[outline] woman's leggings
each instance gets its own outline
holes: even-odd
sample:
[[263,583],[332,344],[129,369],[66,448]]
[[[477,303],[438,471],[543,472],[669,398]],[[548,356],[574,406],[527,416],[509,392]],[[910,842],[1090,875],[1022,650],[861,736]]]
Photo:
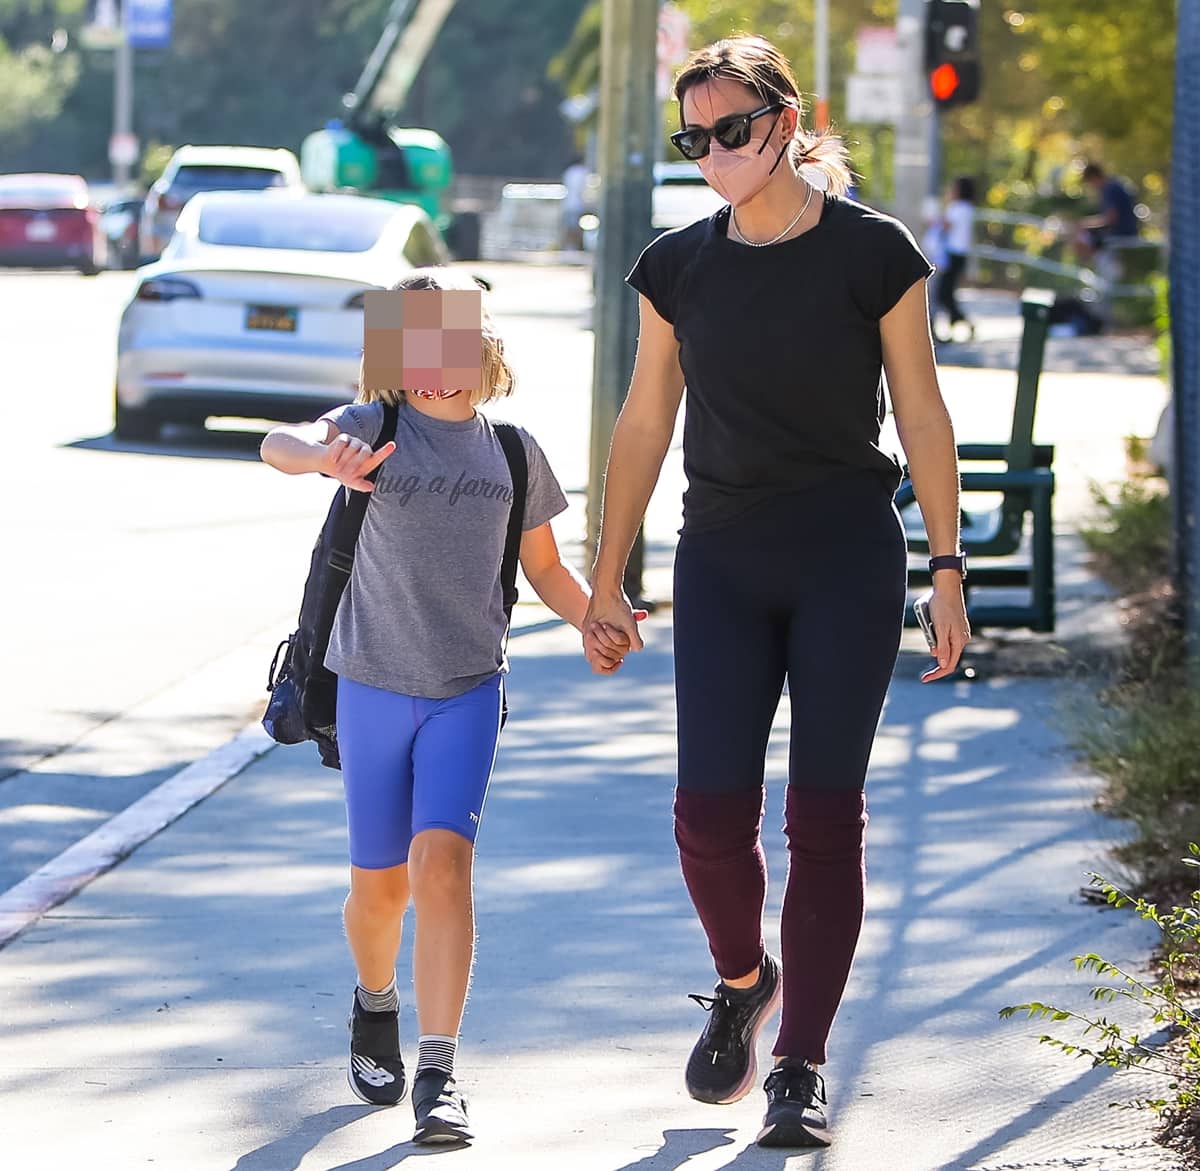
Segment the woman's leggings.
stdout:
[[868,761],[899,646],[906,592],[906,545],[890,491],[872,476],[843,476],[802,491],[776,497],[728,527],[682,535],[675,560],[674,631],[679,760],[674,823],[683,874],[722,979],[751,974],[762,959],[766,869],[760,837],[767,741],[786,679],[791,703],[789,770],[784,817],[790,861],[782,911],[783,1006],[775,1055],[824,1062],[827,1038],[849,974],[863,918],[865,801],[863,790]]

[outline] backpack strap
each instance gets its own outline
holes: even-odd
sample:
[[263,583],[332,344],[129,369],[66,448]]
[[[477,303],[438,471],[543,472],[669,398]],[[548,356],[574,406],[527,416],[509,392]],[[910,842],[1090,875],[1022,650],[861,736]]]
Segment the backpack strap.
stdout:
[[[329,557],[329,563],[332,568],[346,574],[351,572],[357,540],[364,520],[371,493],[345,488],[346,505],[340,516]],[[398,422],[398,407],[385,401],[383,422],[375,450],[394,439]],[[365,477],[374,484],[382,464],[379,464]]]
[[516,579],[526,502],[528,479],[528,467],[524,445],[519,434],[513,425],[505,423],[494,423],[493,428],[502,447],[511,474],[513,490],[504,550],[500,573],[505,612],[511,622],[512,609],[518,598]]

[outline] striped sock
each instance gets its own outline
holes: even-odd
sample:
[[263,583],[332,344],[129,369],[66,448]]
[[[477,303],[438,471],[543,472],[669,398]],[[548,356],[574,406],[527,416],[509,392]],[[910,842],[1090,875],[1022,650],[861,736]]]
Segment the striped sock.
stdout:
[[392,979],[386,987],[378,991],[369,991],[358,984],[356,991],[358,1002],[363,1009],[372,1012],[397,1012],[399,1005],[398,989],[394,973]]
[[422,1035],[419,1039],[419,1049],[416,1073],[418,1077],[424,1070],[437,1070],[453,1076],[458,1038],[442,1035]]

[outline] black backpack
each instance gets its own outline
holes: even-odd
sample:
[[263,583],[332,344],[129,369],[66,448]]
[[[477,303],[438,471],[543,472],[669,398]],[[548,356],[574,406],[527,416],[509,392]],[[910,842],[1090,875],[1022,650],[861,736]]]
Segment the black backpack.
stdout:
[[[271,695],[262,722],[270,737],[283,745],[315,740],[324,766],[340,769],[336,730],[337,676],[323,664],[338,605],[350,577],[357,541],[371,493],[354,491],[343,486],[336,492],[313,550],[302,599],[296,631],[278,645],[269,669],[267,688]],[[514,486],[500,575],[506,617],[511,621],[511,610],[517,600],[516,575],[522,531],[528,472],[524,448],[519,435],[511,424],[492,424],[504,452]],[[397,407],[385,403],[383,424],[376,446],[381,446],[394,439],[398,416]],[[378,467],[366,477],[374,483]]]

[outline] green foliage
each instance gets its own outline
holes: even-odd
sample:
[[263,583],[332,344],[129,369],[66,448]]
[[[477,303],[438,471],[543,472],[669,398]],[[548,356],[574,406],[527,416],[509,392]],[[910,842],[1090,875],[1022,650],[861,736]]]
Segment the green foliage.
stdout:
[[[1137,1098],[1125,1104],[1175,1116],[1195,1116],[1200,1110],[1200,1017],[1189,1008],[1181,989],[1193,986],[1200,975],[1200,890],[1192,890],[1186,904],[1162,913],[1155,903],[1134,897],[1095,873],[1090,880],[1111,907],[1133,911],[1159,930],[1162,942],[1161,969],[1157,979],[1141,979],[1093,952],[1073,958],[1076,969],[1106,981],[1092,986],[1091,997],[1097,1005],[1128,1003],[1136,1007],[1153,1034],[1148,1036],[1097,1012],[1065,1009],[1037,1001],[1005,1007],[998,1013],[1003,1020],[1024,1012],[1028,1018],[1082,1025],[1079,1041],[1067,1041],[1047,1033],[1038,1040],[1070,1056],[1089,1059],[1093,1065],[1144,1073],[1167,1079],[1168,1096]],[[1192,841],[1182,862],[1193,871],[1193,888],[1200,863],[1200,848]]]
[[1165,482],[1151,477],[1134,476],[1116,485],[1115,490],[1093,482],[1089,485],[1093,502],[1099,513],[1097,523],[1081,529],[1081,535],[1088,548],[1096,557],[1100,573],[1122,592],[1138,592],[1167,575],[1169,564],[1171,521],[1170,500]]
[[[298,149],[305,135],[342,111],[342,96],[353,87],[384,26],[391,0],[292,0],[285,6],[241,3],[237,0],[181,0],[176,6],[170,49],[136,51],[134,128],[144,143],[238,143]],[[450,142],[458,171],[534,176],[558,173],[570,148],[569,135],[558,110],[562,90],[544,77],[546,63],[564,43],[585,0],[490,0],[486,5],[463,0],[454,7],[415,83],[402,122],[434,128]],[[113,52],[73,48],[84,19],[84,0],[0,0],[0,36],[14,51],[0,54],[0,153],[5,169],[78,170],[93,177],[108,173],[106,146],[111,126]],[[34,86],[52,34],[60,26],[69,32],[71,49],[58,57],[62,66],[46,86]],[[34,54],[30,67],[17,69],[26,48]]]

